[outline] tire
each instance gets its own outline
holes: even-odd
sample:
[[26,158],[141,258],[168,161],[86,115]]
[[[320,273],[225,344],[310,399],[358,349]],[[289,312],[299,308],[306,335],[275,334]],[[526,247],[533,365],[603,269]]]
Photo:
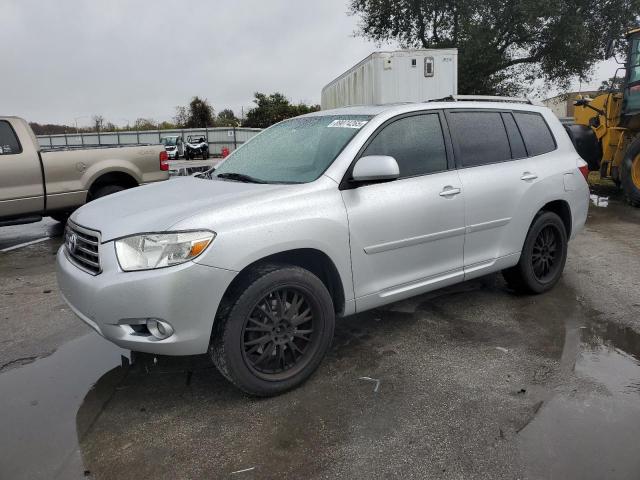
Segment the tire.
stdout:
[[57,212],[50,215],[50,217],[56,221],[61,223],[65,225],[67,221],[71,214],[71,212]]
[[548,291],[557,283],[561,276],[566,262],[568,243],[565,225],[557,214],[543,211],[536,216],[527,234],[519,261],[517,265],[502,272],[509,286],[518,292],[538,294]]
[[126,187],[119,185],[107,185],[97,188],[96,190],[91,196],[89,201],[90,201],[125,190]]
[[[329,348],[333,337],[335,317],[331,296],[320,279],[310,272],[299,267],[279,264],[270,264],[248,272],[232,294],[221,305],[213,327],[210,353],[214,363],[223,376],[244,392],[256,396],[265,397],[280,394],[301,384],[316,370]],[[295,312],[304,320],[297,324],[293,323]]]
[[203,150],[202,155],[203,160],[209,159],[208,158],[208,152],[205,150]]
[[625,154],[621,167],[621,183],[626,201],[631,205],[636,207],[640,207],[640,137],[634,140],[629,146]]

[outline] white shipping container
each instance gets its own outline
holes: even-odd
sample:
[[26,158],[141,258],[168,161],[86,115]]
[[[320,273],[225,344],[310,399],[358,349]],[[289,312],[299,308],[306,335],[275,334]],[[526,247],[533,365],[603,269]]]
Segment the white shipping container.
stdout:
[[402,102],[420,102],[457,94],[457,49],[419,49],[388,52],[375,52],[325,86],[322,91],[321,100],[321,109],[328,109],[351,105],[365,105],[386,104]]

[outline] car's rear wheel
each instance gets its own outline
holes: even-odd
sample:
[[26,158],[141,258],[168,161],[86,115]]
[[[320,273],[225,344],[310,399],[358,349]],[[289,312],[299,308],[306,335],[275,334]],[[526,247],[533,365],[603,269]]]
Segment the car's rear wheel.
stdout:
[[503,275],[509,286],[520,292],[527,293],[542,293],[551,289],[558,281],[562,274],[566,260],[568,245],[566,229],[562,219],[554,212],[541,212],[534,220],[527,234],[519,262],[516,266],[503,271]]
[[222,374],[240,389],[252,395],[261,396],[270,396],[278,394],[300,385],[315,371],[330,346],[334,331],[335,317],[331,296],[320,279],[310,272],[299,267],[282,265],[267,265],[249,272],[235,289],[235,293],[221,305],[219,314],[215,320],[210,351],[213,361]]

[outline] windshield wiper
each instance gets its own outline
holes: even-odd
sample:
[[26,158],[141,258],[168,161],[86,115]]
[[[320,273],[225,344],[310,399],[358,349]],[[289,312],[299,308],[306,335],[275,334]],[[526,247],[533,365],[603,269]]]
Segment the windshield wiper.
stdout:
[[258,183],[262,184],[267,183],[266,181],[249,176],[244,174],[231,172],[224,172],[226,173],[221,173],[217,175],[218,178],[227,179],[241,182],[250,183]]

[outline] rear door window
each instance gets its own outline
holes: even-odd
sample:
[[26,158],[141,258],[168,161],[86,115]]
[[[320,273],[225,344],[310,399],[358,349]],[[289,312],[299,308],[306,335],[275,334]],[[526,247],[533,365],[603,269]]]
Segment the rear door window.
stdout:
[[3,120],[4,121],[0,121],[0,155],[4,155],[15,154],[21,153],[22,151],[19,141],[12,127],[8,122]]
[[514,116],[527,148],[528,156],[535,156],[547,153],[556,149],[556,144],[553,136],[545,120],[540,114],[532,112],[513,112]]
[[507,134],[500,112],[486,111],[449,111],[447,119],[456,150],[456,156],[465,168],[507,161],[511,159],[511,151]]
[[430,113],[407,116],[394,121],[386,126],[377,134],[366,148],[363,155],[386,155],[394,157],[398,163],[400,171],[400,178],[415,176],[447,170],[447,159],[443,133],[438,113]]
[[511,113],[503,113],[502,116],[508,136],[511,149],[512,157],[514,159],[519,159],[527,157],[527,152],[522,137],[515,121]]

